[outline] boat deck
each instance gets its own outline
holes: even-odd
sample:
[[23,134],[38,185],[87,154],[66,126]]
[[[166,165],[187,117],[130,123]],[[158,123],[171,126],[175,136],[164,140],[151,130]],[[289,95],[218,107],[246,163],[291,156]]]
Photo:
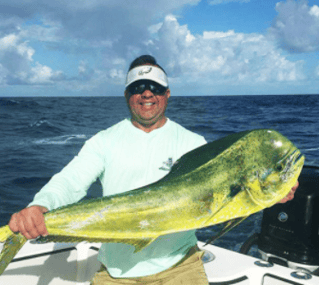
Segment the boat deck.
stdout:
[[[0,285],[15,285],[19,284],[28,285],[90,285],[89,281],[101,265],[97,260],[97,254],[100,244],[91,243],[67,244],[56,243],[40,244],[33,244],[29,241],[20,251],[16,257],[0,278]],[[219,285],[223,284],[256,285],[260,284],[267,285],[301,284],[310,285],[319,284],[319,277],[311,275],[305,270],[287,268],[279,265],[273,265],[261,260],[252,257],[211,245],[204,246],[203,242],[198,242],[199,247],[205,251],[203,258],[205,268],[210,284]]]

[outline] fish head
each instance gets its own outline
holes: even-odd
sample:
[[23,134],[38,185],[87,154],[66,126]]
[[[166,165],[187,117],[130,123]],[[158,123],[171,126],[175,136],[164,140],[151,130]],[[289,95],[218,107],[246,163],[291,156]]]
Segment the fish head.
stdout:
[[301,172],[305,159],[298,148],[288,139],[279,133],[273,130],[258,130],[255,141],[258,141],[258,145],[254,146],[254,153],[252,156],[254,160],[254,164],[253,174],[250,180],[248,192],[254,202],[263,208],[270,207],[288,195],[292,188],[296,183]]

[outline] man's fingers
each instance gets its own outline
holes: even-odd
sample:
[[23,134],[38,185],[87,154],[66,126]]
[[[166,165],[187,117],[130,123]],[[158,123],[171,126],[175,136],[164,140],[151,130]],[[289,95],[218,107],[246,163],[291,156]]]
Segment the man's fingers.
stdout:
[[28,223],[27,220],[24,215],[20,212],[19,214],[18,212],[17,218],[18,218],[17,222],[19,230],[20,233],[28,239],[33,239],[33,237],[29,232],[29,230],[30,226],[26,224]]
[[296,191],[299,186],[299,182],[297,181],[295,185],[293,186],[291,190],[288,194],[288,195],[278,202],[279,203],[285,203],[292,200],[293,198],[294,200],[294,195]]
[[48,233],[45,225],[45,221],[43,213],[48,212],[46,208],[39,206],[32,206],[32,207],[21,210],[19,213],[13,214],[9,223],[10,229],[14,232],[19,232],[23,235],[28,239],[32,239],[36,238],[41,235],[48,235]]
[[44,236],[48,235],[48,232],[46,228],[45,223],[44,216],[42,215],[37,216],[33,217],[33,223],[36,229],[37,229],[37,233],[42,236]]
[[295,185],[292,189],[292,190],[294,194],[299,186],[299,181],[297,181]]
[[29,215],[25,215],[24,218],[25,223],[24,224],[25,229],[28,234],[32,239],[36,238],[41,235],[38,230],[36,224],[35,226],[34,220],[37,219],[37,216],[33,217],[35,216]]
[[11,218],[8,225],[9,225],[11,231],[14,232],[19,232],[19,229],[17,223],[17,217],[16,219],[17,213],[14,213]]

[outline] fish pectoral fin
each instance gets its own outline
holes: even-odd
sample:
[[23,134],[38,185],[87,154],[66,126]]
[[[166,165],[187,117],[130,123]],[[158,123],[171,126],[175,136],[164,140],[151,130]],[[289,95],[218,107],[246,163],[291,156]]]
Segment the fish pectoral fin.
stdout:
[[138,240],[136,240],[122,241],[125,243],[127,243],[132,244],[135,248],[134,254],[135,253],[136,253],[140,251],[145,248],[153,242],[156,238],[146,238]]
[[1,275],[12,260],[17,253],[27,241],[27,239],[19,233],[20,234],[11,234],[7,239],[0,254],[0,275]]
[[131,245],[135,247],[134,253],[140,252],[141,250],[145,248],[153,242],[158,237],[152,238],[132,238],[128,237],[127,239],[110,239],[106,241],[109,243],[120,243],[127,244]]
[[225,211],[230,204],[234,203],[234,200],[239,198],[245,190],[245,184],[243,181],[240,183],[234,184],[230,186],[229,191],[225,191],[229,193],[223,197],[217,204],[218,204],[222,205],[217,209],[218,210],[212,209],[213,214],[200,226],[202,227],[206,227],[215,224],[221,221],[213,221],[213,224],[212,221],[213,219],[220,215],[222,211]]
[[225,226],[219,233],[208,240],[206,242],[205,247],[208,244],[210,244],[222,236],[235,227],[248,217],[249,216],[245,216],[243,217],[237,218],[227,222]]

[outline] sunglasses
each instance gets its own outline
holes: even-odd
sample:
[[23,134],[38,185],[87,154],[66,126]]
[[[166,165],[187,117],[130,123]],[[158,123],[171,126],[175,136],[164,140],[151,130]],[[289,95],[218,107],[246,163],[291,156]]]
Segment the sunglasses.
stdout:
[[150,91],[155,95],[163,95],[166,91],[169,88],[165,87],[164,87],[157,83],[152,81],[146,80],[142,80],[137,82],[136,82],[127,87],[127,90],[130,95],[138,94],[142,94],[145,90],[149,90]]

